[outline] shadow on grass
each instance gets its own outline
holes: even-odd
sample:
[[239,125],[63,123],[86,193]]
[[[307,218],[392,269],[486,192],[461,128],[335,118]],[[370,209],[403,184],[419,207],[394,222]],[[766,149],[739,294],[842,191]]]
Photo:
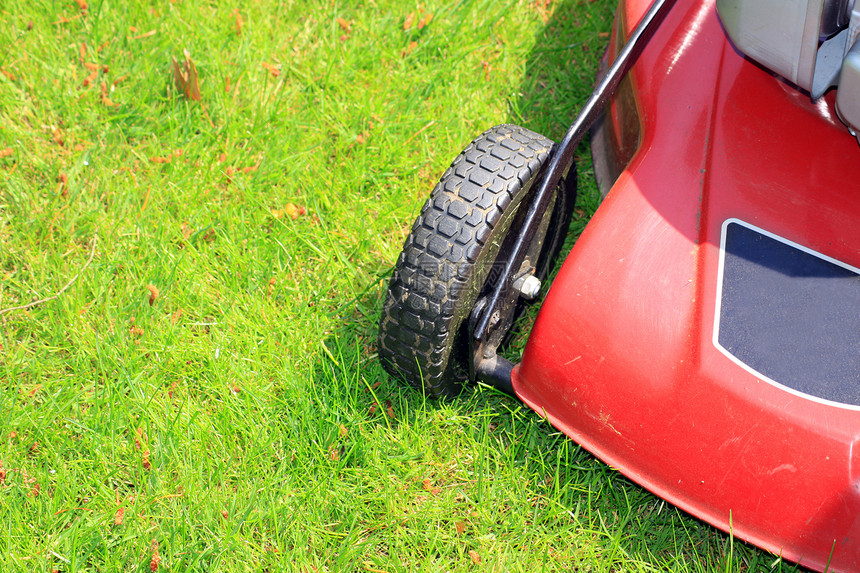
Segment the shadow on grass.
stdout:
[[[366,560],[390,567],[394,560],[411,569],[410,564],[430,562],[447,566],[473,551],[505,570],[621,570],[634,569],[683,571],[798,570],[683,513],[633,483],[586,452],[514,400],[486,387],[468,388],[457,400],[431,401],[403,383],[389,378],[377,363],[375,352],[378,317],[387,280],[384,276],[357,300],[342,306],[342,326],[325,341],[312,376],[316,404],[296,408],[308,414],[301,431],[320,453],[314,479],[328,480],[343,540],[319,552],[321,560],[336,554],[340,566]],[[567,0],[556,6],[526,64],[526,73],[518,95],[509,102],[509,120],[559,141],[589,94],[611,24],[605,5],[583,0]],[[586,140],[578,150],[579,200],[570,233],[571,245],[599,203]],[[536,307],[522,319],[506,353],[515,359],[523,349]],[[348,492],[358,490],[361,483],[369,483],[370,494],[362,497],[363,511],[349,510]],[[344,544],[353,541],[355,526],[363,530],[363,549],[348,551]],[[574,28],[589,30],[589,43],[570,44]]]

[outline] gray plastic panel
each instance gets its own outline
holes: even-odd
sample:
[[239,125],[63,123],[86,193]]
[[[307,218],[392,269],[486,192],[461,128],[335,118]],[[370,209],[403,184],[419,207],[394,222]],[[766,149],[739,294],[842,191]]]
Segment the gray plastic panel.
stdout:
[[811,89],[825,0],[716,0],[717,9],[728,35],[738,50],[799,86],[807,90]]
[[850,407],[860,407],[860,270],[738,220],[730,219],[723,224],[720,282],[714,341],[716,346],[736,362],[762,379],[807,397]]

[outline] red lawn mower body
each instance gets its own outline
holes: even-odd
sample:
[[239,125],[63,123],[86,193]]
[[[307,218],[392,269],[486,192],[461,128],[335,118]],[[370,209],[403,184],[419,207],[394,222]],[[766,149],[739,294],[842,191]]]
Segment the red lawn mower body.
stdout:
[[[713,1],[679,0],[639,58],[607,113],[606,132],[614,158],[627,165],[559,271],[540,311],[523,356],[511,375],[516,395],[570,437],[633,480],[690,513],[738,537],[815,570],[860,571],[860,223],[860,146],[835,114],[833,93],[816,101],[737,52],[723,31]],[[620,3],[609,59],[649,6],[648,0],[626,0]]]

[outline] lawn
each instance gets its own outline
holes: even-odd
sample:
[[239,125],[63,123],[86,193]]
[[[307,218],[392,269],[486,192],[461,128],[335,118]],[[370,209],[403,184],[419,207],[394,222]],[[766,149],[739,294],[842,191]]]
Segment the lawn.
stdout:
[[[472,138],[494,124],[513,121],[558,140],[590,91],[598,61],[607,41],[615,3],[585,0],[373,2],[171,0],[151,3],[68,0],[0,3],[0,310],[0,424],[0,571],[54,571],[788,571],[794,568],[688,517],[601,463],[515,401],[486,387],[468,388],[458,400],[434,402],[384,373],[375,358],[376,328],[388,276],[414,217],[441,172]],[[578,153],[581,195],[571,234],[574,238],[598,203],[586,145]],[[507,350],[516,356],[525,341],[521,333]]]

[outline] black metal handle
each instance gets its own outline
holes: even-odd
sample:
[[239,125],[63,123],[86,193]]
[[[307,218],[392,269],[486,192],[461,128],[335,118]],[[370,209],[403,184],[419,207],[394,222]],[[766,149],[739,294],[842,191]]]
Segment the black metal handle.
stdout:
[[655,0],[633,32],[627,42],[582,109],[560,143],[552,152],[548,166],[525,217],[522,230],[514,245],[501,277],[490,296],[487,306],[479,319],[473,337],[481,341],[487,333],[491,317],[498,306],[514,272],[518,269],[528,246],[534,238],[539,223],[549,204],[552,194],[558,185],[565,169],[572,160],[575,150],[587,132],[602,113],[621,81],[637,58],[642,48],[676,0]]

